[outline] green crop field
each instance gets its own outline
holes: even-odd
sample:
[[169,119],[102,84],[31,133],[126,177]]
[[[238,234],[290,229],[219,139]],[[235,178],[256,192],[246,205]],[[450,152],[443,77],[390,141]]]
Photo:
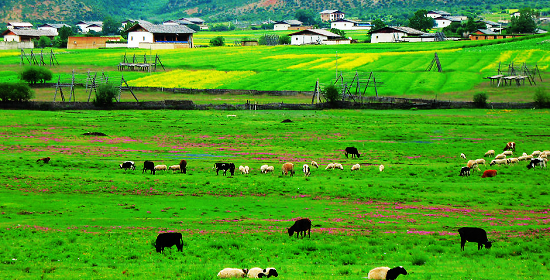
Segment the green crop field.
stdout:
[[[317,79],[323,86],[334,82],[338,73],[342,73],[349,85],[356,72],[360,75],[361,89],[368,96],[375,96],[372,79],[369,88],[365,89],[368,77],[371,72],[376,76],[378,96],[417,97],[432,99],[471,101],[475,93],[484,92],[489,95],[489,102],[531,102],[538,88],[548,88],[548,68],[550,61],[550,44],[546,35],[524,40],[508,40],[472,41],[423,43],[359,44],[332,46],[294,46],[216,47],[155,51],[123,49],[77,50],[54,50],[60,65],[51,68],[54,73],[53,82],[70,83],[72,71],[76,72],[76,82],[85,84],[87,73],[109,76],[111,81],[119,82],[122,75],[131,86],[203,89],[224,89],[282,91],[313,91]],[[512,62],[517,70],[525,64],[532,70],[537,67],[540,72],[535,81],[536,85],[530,85],[497,87],[490,84],[486,77],[497,74],[499,66],[505,73]],[[167,69],[149,73],[133,71],[118,72],[117,67],[125,54],[130,58],[135,55],[142,60],[145,54],[150,62],[157,54]],[[0,82],[17,81],[23,68],[20,64],[20,51],[0,51]],[[245,38],[258,38],[262,31],[235,31],[226,33],[200,32],[196,35],[198,41],[219,35],[227,37],[228,42]],[[175,94],[168,96],[161,92],[143,93],[137,97],[142,101],[158,100],[160,95],[167,99],[196,99],[192,97]],[[51,101],[55,92],[54,88],[36,89],[36,100]],[[426,71],[436,52],[440,60],[444,72]],[[86,101],[88,96],[81,87],[77,92],[77,101]],[[198,102],[206,102],[201,97],[197,97]],[[365,34],[356,33],[351,36],[362,36]],[[237,98],[234,102],[241,102],[243,98]]]
[[[489,148],[501,152],[507,141],[515,141],[518,148],[513,156],[550,149],[548,137],[549,110],[417,110],[243,111],[39,111],[5,110],[0,113],[0,273],[0,279],[213,279],[223,267],[276,267],[280,279],[363,279],[371,268],[382,266],[403,266],[410,273],[397,279],[548,279],[550,254],[549,171],[544,169],[527,170],[525,160],[515,165],[495,166],[483,165],[469,177],[457,176],[466,162],[459,154],[464,153],[468,159],[480,159]],[[476,243],[468,243],[462,253],[457,229],[464,226],[483,227],[494,244],[491,249],[477,250]],[[174,246],[159,254],[152,245],[159,232],[182,232],[184,251],[179,253]],[[160,171],[154,175],[140,171],[145,160],[168,165],[178,164],[181,158],[188,161],[188,174]],[[285,229],[302,216],[313,221],[311,238],[289,237]],[[215,162],[231,162],[252,168],[250,174],[218,175],[212,168]],[[306,178],[301,171],[301,166],[314,160],[322,166]],[[292,161],[297,172],[293,177],[281,175],[281,164]],[[360,158],[346,158],[342,150],[348,146],[358,147]],[[126,160],[136,161],[137,170],[122,170],[118,165]],[[264,164],[275,166],[274,174],[262,174],[258,169]],[[481,171],[497,169],[497,177],[481,179]],[[325,170],[326,164],[341,162],[345,170]],[[108,136],[86,136],[85,132],[102,132]],[[47,165],[36,160],[47,156],[52,158]],[[350,166],[357,163],[361,165],[360,171],[351,171]],[[378,171],[379,164],[386,166],[383,172]]]

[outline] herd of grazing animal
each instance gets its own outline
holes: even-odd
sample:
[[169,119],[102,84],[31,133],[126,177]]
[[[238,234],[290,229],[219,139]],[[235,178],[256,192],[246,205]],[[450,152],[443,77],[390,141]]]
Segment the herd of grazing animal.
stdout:
[[[484,155],[484,157],[494,157],[494,159],[490,161],[489,165],[494,166],[518,164],[521,161],[530,161],[526,169],[533,169],[537,167],[546,168],[547,162],[547,157],[550,156],[550,150],[540,151],[534,151],[530,154],[524,153],[518,157],[513,157],[513,155],[516,150],[516,142],[508,142],[504,148],[502,153],[496,155],[495,150],[488,150]],[[474,160],[468,160],[466,166],[461,167],[459,176],[467,177],[470,176],[471,172],[476,170],[480,171],[479,166],[482,165],[486,165],[485,159],[481,158]],[[490,169],[483,171],[482,178],[493,177],[497,176],[497,170]],[[466,159],[466,155],[461,152],[460,158]]]

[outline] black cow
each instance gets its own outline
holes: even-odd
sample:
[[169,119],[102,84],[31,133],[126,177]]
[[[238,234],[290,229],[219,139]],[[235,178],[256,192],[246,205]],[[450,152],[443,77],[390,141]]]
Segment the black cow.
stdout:
[[225,176],[228,169],[230,172],[231,176],[233,176],[234,175],[235,167],[234,163],[215,163],[215,167],[217,175],[218,175],[219,171],[222,170],[224,171],[223,174]]
[[288,227],[288,232],[289,236],[292,236],[295,231],[297,233],[296,236],[300,236],[301,233],[303,238],[307,233],[310,238],[311,225],[311,221],[306,218],[295,221],[295,222],[289,229]]
[[155,174],[155,168],[154,168],[155,166],[153,162],[151,161],[145,161],[144,164],[144,166],[142,170],[142,173],[146,171],[146,170],[150,170],[153,175]]
[[474,242],[478,243],[478,250],[480,250],[485,244],[486,249],[490,249],[492,247],[492,243],[488,241],[486,232],[484,229],[471,227],[463,227],[458,230],[459,233],[461,238],[461,250],[464,251],[464,247],[466,242]]
[[462,176],[470,176],[470,168],[467,166],[463,166],[465,167],[462,167],[459,175]]
[[533,158],[527,166],[528,169],[533,169],[537,166],[540,166],[542,170],[542,168],[546,168],[546,163],[545,159],[541,158]]
[[133,161],[127,161],[123,162],[123,163],[119,165],[121,169],[125,169],[126,170],[128,169],[135,170],[135,165]]
[[180,173],[182,173],[186,174],[186,170],[187,162],[185,159],[182,159],[179,164],[180,168]]
[[356,155],[358,159],[360,156],[359,152],[358,152],[357,148],[353,147],[346,147],[345,150],[345,154],[346,158],[348,158],[348,154],[352,154],[351,155],[353,159]]
[[160,233],[157,237],[155,244],[155,247],[157,252],[161,252],[167,247],[171,247],[176,244],[177,250],[181,252],[183,248],[183,244],[182,235],[181,233],[171,232],[167,232],[169,233]]

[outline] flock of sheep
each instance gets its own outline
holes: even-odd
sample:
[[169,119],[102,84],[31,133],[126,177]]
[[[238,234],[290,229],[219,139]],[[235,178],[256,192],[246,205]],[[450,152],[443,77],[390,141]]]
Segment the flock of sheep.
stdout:
[[[512,157],[515,151],[516,146],[515,142],[508,142],[502,153],[495,155],[495,150],[490,150],[485,153],[483,157],[490,157],[494,156],[495,158],[491,160],[489,164],[490,166],[497,165],[505,165],[516,164],[522,161],[530,161],[526,168],[531,169],[539,165],[542,168],[546,168],[547,158],[550,154],[550,150],[541,151],[539,150],[534,151],[530,154],[524,153],[518,157]],[[472,160],[468,160],[466,166],[462,167],[459,174],[461,176],[470,176],[470,170],[476,170],[480,171],[479,165],[486,165],[486,160],[483,158]],[[486,170],[481,177],[491,177],[496,176],[496,170]],[[463,152],[460,157],[467,160],[466,156]]]
[[[277,278],[278,274],[275,268],[269,267],[271,268],[262,269],[258,267],[255,267],[250,269],[228,268],[223,269],[216,275],[220,278],[246,278],[244,277],[253,278],[268,278],[272,276]],[[401,266],[393,268],[385,267],[378,267],[373,269],[369,271],[368,275],[368,279],[395,280],[400,274],[406,275],[408,274],[406,270]]]

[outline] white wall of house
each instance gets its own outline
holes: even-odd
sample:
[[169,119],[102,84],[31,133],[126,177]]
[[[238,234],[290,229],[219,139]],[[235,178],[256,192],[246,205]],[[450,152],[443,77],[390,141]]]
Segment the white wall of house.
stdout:
[[439,19],[435,20],[436,24],[436,28],[443,28],[448,26],[451,25],[452,21],[451,21],[447,19]]
[[351,44],[351,40],[347,39],[344,39],[340,40],[331,40],[323,41],[323,44],[330,45],[338,45],[347,44]]
[[435,41],[435,37],[406,37],[401,39],[405,42],[433,42]]
[[358,26],[353,23],[349,22],[331,22],[331,28],[335,28],[341,30],[370,30],[371,28],[371,26]]
[[287,29],[291,26],[288,24],[274,24],[274,29],[275,31],[280,30],[278,31],[285,30],[289,30]]
[[20,42],[20,37],[17,35],[5,35],[4,37],[4,41],[9,42]]
[[43,30],[52,32],[56,35],[54,36],[58,36],[58,32],[57,28],[51,27],[39,27],[38,30]]
[[316,43],[321,43],[321,44],[328,39],[326,36],[318,35],[292,35],[291,38],[291,45],[299,45]]
[[140,43],[144,42],[151,43],[153,42],[153,34],[149,32],[129,32],[128,35],[128,48],[138,48]]
[[89,32],[90,30],[100,33],[98,32],[102,32],[102,27],[96,26],[92,26],[94,27],[87,27],[88,31],[86,32]]
[[400,41],[403,36],[406,36],[406,34],[401,32],[395,32],[393,33],[376,33],[372,34],[371,39],[371,43],[384,43]]

